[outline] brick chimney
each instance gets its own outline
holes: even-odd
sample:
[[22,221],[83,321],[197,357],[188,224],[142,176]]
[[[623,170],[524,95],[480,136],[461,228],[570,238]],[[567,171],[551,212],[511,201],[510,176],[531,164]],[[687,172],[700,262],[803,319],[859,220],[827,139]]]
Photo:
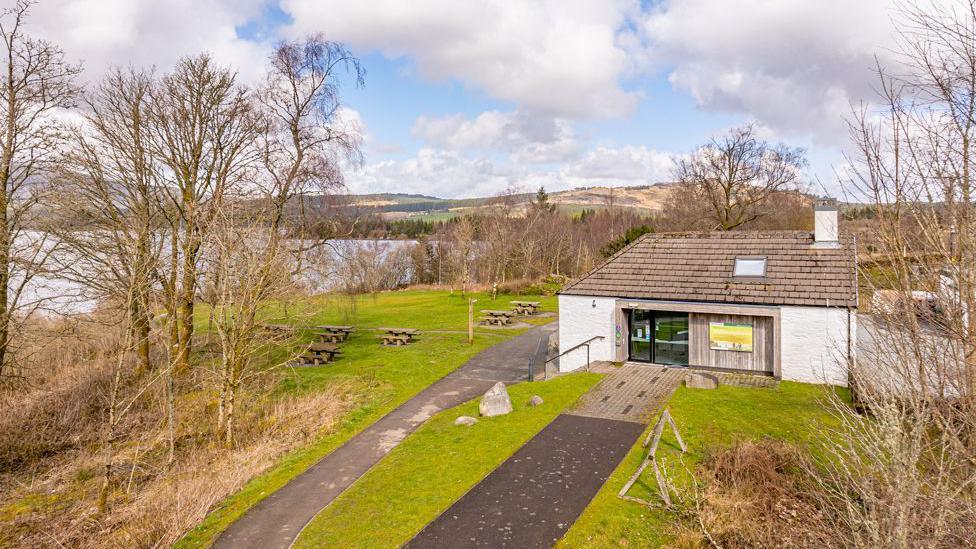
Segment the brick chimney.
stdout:
[[818,199],[814,204],[814,223],[815,227],[814,242],[814,247],[831,248],[839,246],[838,213],[838,208],[834,199]]

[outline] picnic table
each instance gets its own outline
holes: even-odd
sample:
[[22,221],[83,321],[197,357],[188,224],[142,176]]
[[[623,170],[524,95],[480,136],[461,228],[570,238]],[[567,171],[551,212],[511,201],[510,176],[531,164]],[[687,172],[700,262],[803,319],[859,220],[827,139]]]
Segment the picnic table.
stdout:
[[526,315],[530,315],[536,313],[541,306],[540,302],[532,301],[509,301],[514,307],[515,314]]
[[502,326],[508,324],[516,313],[514,311],[504,310],[484,310],[480,311],[485,315],[481,317],[482,322],[486,324],[493,324],[498,326]]
[[320,325],[315,327],[317,331],[316,334],[323,342],[328,341],[332,343],[339,343],[345,341],[354,330],[353,326],[331,325]]
[[327,343],[310,343],[306,349],[306,352],[298,357],[302,366],[316,366],[333,361],[341,351],[336,345]]
[[383,345],[396,345],[398,346],[412,342],[414,336],[419,335],[419,330],[408,328],[379,328],[380,331],[384,332],[380,337]]
[[280,334],[292,333],[295,329],[293,325],[287,324],[282,324],[266,323],[262,325],[263,329],[270,332]]

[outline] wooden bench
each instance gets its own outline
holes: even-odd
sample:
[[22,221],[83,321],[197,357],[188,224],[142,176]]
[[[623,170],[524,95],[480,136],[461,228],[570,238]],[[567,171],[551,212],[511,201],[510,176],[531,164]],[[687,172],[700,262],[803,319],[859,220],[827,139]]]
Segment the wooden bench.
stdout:
[[287,324],[279,324],[267,323],[260,326],[266,331],[278,335],[289,335],[295,332],[295,327],[291,325]]
[[340,343],[346,340],[355,329],[351,326],[341,326],[322,325],[318,326],[315,326],[316,330],[315,335],[323,342]]
[[502,316],[483,316],[479,318],[481,324],[486,325],[504,326],[510,322],[509,318]]
[[326,363],[326,359],[320,355],[312,353],[304,353],[297,356],[293,366],[305,367],[322,365]]
[[528,301],[509,301],[513,305],[513,309],[516,314],[523,315],[531,315],[536,313],[541,306],[540,302]]
[[381,328],[379,329],[385,333],[380,336],[381,343],[385,345],[400,346],[411,343],[414,337],[419,334],[419,331],[415,329],[405,328]]
[[409,344],[411,340],[409,336],[402,334],[385,334],[379,337],[384,345],[402,346],[401,345]]
[[499,310],[484,310],[480,311],[486,316],[482,317],[484,323],[486,323],[501,326],[507,325],[511,321],[515,314],[513,311]]
[[326,343],[310,343],[305,352],[297,357],[299,366],[319,366],[334,361],[342,351],[335,345]]

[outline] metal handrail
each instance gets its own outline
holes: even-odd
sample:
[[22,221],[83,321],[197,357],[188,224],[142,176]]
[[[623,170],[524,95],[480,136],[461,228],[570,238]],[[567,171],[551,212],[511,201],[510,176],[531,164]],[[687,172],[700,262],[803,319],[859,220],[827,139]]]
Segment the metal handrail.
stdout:
[[546,365],[550,362],[555,360],[563,356],[584,346],[587,348],[587,355],[586,362],[584,367],[588,369],[590,362],[590,345],[593,341],[606,339],[606,336],[595,336],[583,342],[579,343],[555,356],[548,359],[543,363],[544,371],[546,370]]

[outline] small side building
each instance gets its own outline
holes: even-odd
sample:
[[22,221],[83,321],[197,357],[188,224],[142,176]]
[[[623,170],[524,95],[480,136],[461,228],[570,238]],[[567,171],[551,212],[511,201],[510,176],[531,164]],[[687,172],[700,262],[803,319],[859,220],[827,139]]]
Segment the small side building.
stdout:
[[815,205],[815,232],[778,231],[646,234],[585,275],[570,283],[559,294],[559,339],[561,372],[581,368],[589,360],[623,361],[753,373],[802,382],[847,385],[847,361],[854,359],[857,313],[856,244],[853,236],[839,237],[836,205],[823,200]]

